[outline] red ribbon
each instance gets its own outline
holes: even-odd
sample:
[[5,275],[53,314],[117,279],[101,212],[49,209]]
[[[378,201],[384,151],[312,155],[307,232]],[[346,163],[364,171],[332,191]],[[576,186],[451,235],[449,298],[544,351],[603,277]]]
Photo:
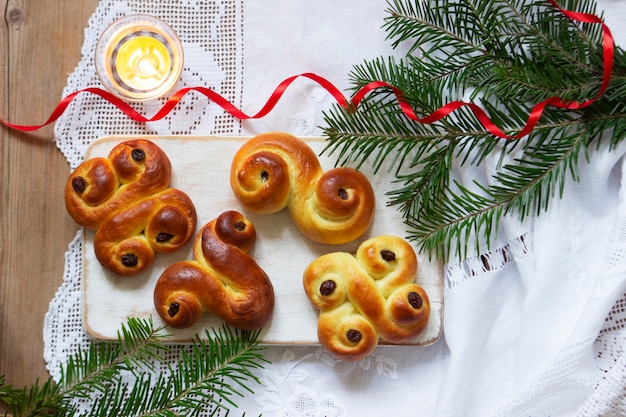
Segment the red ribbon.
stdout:
[[596,96],[583,102],[568,102],[556,97],[548,98],[533,107],[524,127],[514,136],[507,135],[492,121],[482,108],[472,102],[453,101],[422,118],[417,116],[407,101],[402,91],[393,85],[380,81],[375,81],[363,86],[349,101],[339,89],[326,79],[313,73],[305,73],[288,78],[278,85],[260,111],[253,115],[246,114],[222,96],[207,87],[187,87],[176,92],[153,117],[147,118],[139,113],[127,103],[105,90],[94,87],[79,90],[63,98],[51,114],[47,121],[40,125],[30,126],[13,124],[0,120],[0,124],[19,131],[33,131],[55,122],[63,113],[76,96],[82,93],[90,93],[101,97],[115,106],[133,120],[144,123],[161,120],[168,115],[187,93],[194,91],[204,95],[234,117],[244,120],[261,118],[270,113],[292,82],[301,77],[308,78],[322,86],[344,108],[356,108],[368,93],[379,88],[388,88],[392,90],[402,111],[407,118],[425,124],[433,123],[446,117],[461,107],[468,107],[487,131],[498,137],[506,139],[518,139],[528,134],[534,129],[546,107],[550,106],[570,110],[580,109],[591,104],[604,94],[608,87],[613,69],[614,57],[614,41],[610,30],[603,20],[594,15],[562,9],[554,0],[548,0],[552,5],[569,18],[581,23],[601,24],[603,32],[603,81]]

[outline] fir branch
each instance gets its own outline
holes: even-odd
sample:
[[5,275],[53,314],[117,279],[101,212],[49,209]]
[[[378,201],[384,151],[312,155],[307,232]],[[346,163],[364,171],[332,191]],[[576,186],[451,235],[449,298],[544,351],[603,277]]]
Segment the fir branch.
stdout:
[[4,375],[0,375],[0,404],[5,404],[10,407],[14,407],[19,400],[22,390],[6,384],[5,379],[6,379]]
[[14,417],[50,415],[58,410],[62,410],[67,413],[72,407],[65,401],[60,393],[60,387],[51,378],[42,383],[38,380],[29,387],[25,387],[21,389],[15,388],[11,386],[4,385],[4,376],[0,376],[0,403],[5,404]]
[[[266,361],[261,354],[262,349],[257,342],[259,332],[239,331],[226,326],[221,330],[205,331],[205,339],[195,336],[189,353],[182,351],[179,362],[164,365],[163,353],[170,351],[162,342],[168,337],[162,332],[163,328],[154,328],[151,319],[140,320],[131,318],[120,330],[117,342],[91,342],[87,350],[79,349],[61,368],[62,376],[58,384],[51,378],[43,384],[35,383],[32,387],[19,390],[3,384],[4,379],[0,376],[0,401],[6,404],[15,417],[48,415],[72,416],[79,412],[77,401],[89,404],[85,416],[159,416],[198,415],[201,411],[228,409],[237,405],[234,397],[243,397],[245,393],[253,393],[249,381],[260,383],[253,371],[263,366]],[[169,372],[164,373],[158,372],[158,367],[166,365]],[[131,384],[124,377],[125,373],[134,375]]]
[[[558,141],[552,141],[524,154],[524,159],[516,160],[511,164],[504,164],[501,170],[494,175],[494,185],[485,185],[473,181],[468,187],[454,181],[454,192],[446,193],[431,206],[422,208],[410,218],[421,218],[416,222],[407,222],[414,228],[409,237],[423,242],[422,249],[447,259],[453,255],[462,260],[469,255],[469,242],[473,242],[473,249],[477,254],[489,248],[491,240],[497,234],[499,218],[511,213],[516,213],[520,219],[540,213],[547,210],[550,199],[563,192],[566,178],[570,177],[577,178],[577,164],[587,136],[567,126],[562,126]],[[554,134],[554,127],[538,131],[533,134],[536,142],[544,141],[542,136]]]
[[75,354],[69,357],[67,363],[61,367],[61,375],[59,383],[63,388],[63,395],[86,398],[90,398],[94,392],[106,392],[110,385],[119,384],[121,371],[140,372],[143,367],[153,369],[153,361],[161,359],[158,350],[167,351],[167,347],[163,343],[168,337],[160,332],[164,329],[154,327],[151,319],[129,318],[118,332],[118,343],[90,343],[86,351],[82,350],[80,346]]
[[151,370],[154,370],[153,362],[160,359],[160,352],[169,351],[169,348],[163,344],[170,337],[162,333],[166,326],[155,328],[151,318],[145,319],[129,318],[126,325],[121,327],[120,331],[118,331],[118,342],[124,355],[117,360],[123,362],[127,369],[132,370],[144,366]]
[[[260,349],[256,340],[259,332],[241,332],[225,327],[222,331],[216,330],[211,334],[206,330],[206,340],[196,338],[190,348],[190,352],[182,351],[180,359],[174,366],[170,365],[168,375],[160,374],[154,383],[150,374],[140,375],[131,387],[116,386],[99,398],[89,416],[102,416],[114,409],[115,415],[134,416],[172,416],[181,414],[194,415],[215,406],[214,413],[218,409],[227,409],[228,405],[237,407],[232,396],[243,396],[242,390],[251,393],[253,392],[247,384],[248,380],[259,383],[252,370],[261,367],[261,363],[265,361],[259,353]],[[227,406],[221,401],[227,401]]]
[[171,401],[167,408],[177,409],[183,407],[187,410],[199,411],[209,404],[213,404],[220,408],[225,406],[222,401],[226,401],[229,405],[237,407],[233,396],[244,397],[244,392],[253,393],[247,383],[248,379],[259,383],[259,379],[251,371],[262,367],[263,358],[259,353],[260,347],[255,341],[258,336],[258,332],[234,332],[229,328],[225,327],[222,331],[215,330],[211,338],[207,330],[205,339],[196,339],[192,346],[191,353],[182,352],[182,356],[178,365],[178,369],[173,375],[176,395]]
[[[498,223],[503,216],[514,216],[521,219],[544,212],[552,199],[561,195],[567,179],[578,180],[578,164],[604,140],[610,140],[609,149],[614,149],[626,136],[626,61],[624,51],[616,47],[613,78],[605,94],[590,106],[574,111],[547,108],[532,134],[520,140],[503,140],[491,135],[465,107],[449,117],[427,126],[407,119],[388,90],[375,91],[362,102],[364,111],[349,112],[337,107],[325,113],[325,132],[329,140],[325,152],[336,154],[338,164],[371,165],[376,173],[385,165],[395,177],[396,188],[390,192],[388,204],[396,206],[410,228],[409,237],[432,256],[449,260],[452,255],[463,260],[471,249],[478,251],[488,249],[498,230]],[[409,44],[409,52],[401,59],[381,57],[356,66],[350,77],[356,90],[373,81],[384,81],[399,88],[417,115],[427,115],[451,101],[470,98],[484,109],[492,120],[507,134],[513,136],[523,129],[533,106],[549,97],[581,102],[596,97],[603,81],[602,32],[600,25],[577,24],[543,0],[392,0],[389,6],[385,27],[394,46]],[[454,168],[477,166],[493,156],[500,163],[486,185],[478,182],[466,184],[454,178]],[[595,15],[594,2],[567,0],[561,5],[566,9]]]

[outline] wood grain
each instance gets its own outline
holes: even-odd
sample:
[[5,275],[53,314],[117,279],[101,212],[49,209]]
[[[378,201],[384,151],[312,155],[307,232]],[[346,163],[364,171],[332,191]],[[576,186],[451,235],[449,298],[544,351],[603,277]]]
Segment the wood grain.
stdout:
[[[0,226],[0,375],[5,374],[7,383],[19,387],[32,385],[38,377],[41,381],[49,377],[43,358],[43,321],[50,302],[63,279],[64,254],[77,229],[76,224],[67,215],[63,201],[63,187],[69,172],[69,165],[54,144],[53,126],[48,126],[30,134],[21,133],[0,126],[0,193],[1,197]],[[33,125],[44,122],[60,99],[69,74],[74,70],[81,57],[80,51],[88,19],[98,4],[98,0],[0,0],[0,6],[4,14],[0,29],[0,118],[11,123]]]

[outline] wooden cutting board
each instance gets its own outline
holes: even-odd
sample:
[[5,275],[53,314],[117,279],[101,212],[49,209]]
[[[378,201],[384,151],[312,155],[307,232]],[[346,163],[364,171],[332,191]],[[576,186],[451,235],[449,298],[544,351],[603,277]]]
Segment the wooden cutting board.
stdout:
[[[355,242],[339,246],[314,243],[303,237],[293,223],[287,210],[272,214],[256,214],[243,209],[232,193],[229,182],[229,171],[233,155],[249,137],[226,137],[204,136],[165,137],[145,136],[164,150],[172,162],[172,186],[186,192],[194,202],[198,215],[198,229],[225,210],[237,210],[249,218],[257,230],[257,243],[250,253],[272,280],[275,293],[275,307],[272,319],[262,330],[259,339],[262,343],[284,345],[292,344],[307,345],[317,344],[317,311],[310,305],[302,286],[302,274],[306,266],[316,258],[326,253],[340,251],[354,253],[360,242],[368,238],[384,234],[404,237],[406,228],[395,208],[386,206],[386,193],[390,188],[392,178],[382,170],[374,175],[366,169],[361,169],[369,178],[377,194],[377,207],[374,221],[368,232]],[[93,247],[94,233],[86,230],[83,235],[84,262],[83,301],[84,324],[89,334],[100,339],[116,339],[118,330],[128,317],[152,318],[156,327],[163,324],[153,306],[153,290],[156,281],[166,266],[183,259],[193,259],[190,243],[185,249],[173,254],[157,254],[154,264],[140,275],[129,277],[119,277],[103,269],[95,258]],[[441,262],[430,262],[426,256],[418,254],[419,264],[417,281],[427,291],[431,304],[431,316],[426,329],[409,345],[427,345],[435,342],[442,333],[443,272]],[[222,321],[206,312],[203,317],[195,326],[185,330],[167,329],[173,342],[188,342],[193,335],[203,336],[206,328],[221,328]],[[107,155],[118,142],[138,137],[116,136],[99,139],[88,148],[85,159]],[[327,143],[321,138],[302,137],[319,155]],[[320,155],[320,161],[325,171],[333,167],[334,160]]]

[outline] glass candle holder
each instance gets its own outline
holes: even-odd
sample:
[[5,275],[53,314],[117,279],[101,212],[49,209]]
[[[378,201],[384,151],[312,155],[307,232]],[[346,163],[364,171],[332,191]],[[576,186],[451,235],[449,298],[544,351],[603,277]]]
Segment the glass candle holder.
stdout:
[[125,100],[138,102],[155,99],[163,96],[171,90],[179,79],[183,66],[183,50],[180,40],[174,30],[164,22],[157,18],[146,15],[130,15],[114,21],[102,34],[96,46],[95,62],[97,74],[105,88],[118,97]]

